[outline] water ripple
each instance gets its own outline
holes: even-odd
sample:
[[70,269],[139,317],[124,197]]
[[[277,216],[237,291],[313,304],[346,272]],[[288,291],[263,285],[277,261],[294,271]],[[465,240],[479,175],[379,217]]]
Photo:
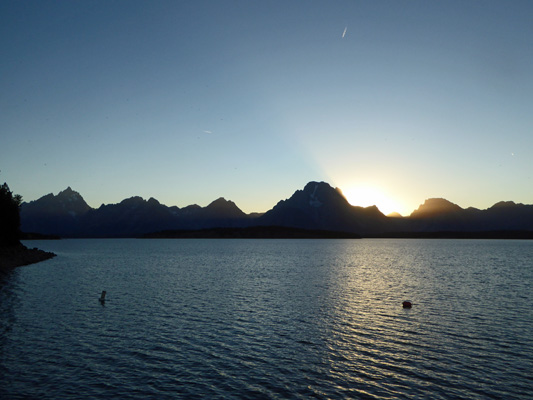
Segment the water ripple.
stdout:
[[[20,268],[0,283],[0,398],[118,398],[127,399],[308,398],[409,399],[414,398],[525,399],[533,397],[531,368],[533,364],[533,300],[531,294],[533,249],[530,242],[438,241],[397,240],[365,241],[275,241],[218,240],[134,241],[130,240],[84,241],[42,242],[39,246],[60,255],[45,264]],[[98,293],[104,289],[109,292],[105,307],[97,303]],[[408,298],[414,302],[413,309],[402,309],[401,302]]]

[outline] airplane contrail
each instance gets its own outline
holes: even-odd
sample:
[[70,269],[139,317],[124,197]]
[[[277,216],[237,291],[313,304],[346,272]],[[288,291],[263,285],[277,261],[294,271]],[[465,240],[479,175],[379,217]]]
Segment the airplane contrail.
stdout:
[[345,37],[347,30],[347,26],[346,26],[343,32],[342,37],[343,39]]

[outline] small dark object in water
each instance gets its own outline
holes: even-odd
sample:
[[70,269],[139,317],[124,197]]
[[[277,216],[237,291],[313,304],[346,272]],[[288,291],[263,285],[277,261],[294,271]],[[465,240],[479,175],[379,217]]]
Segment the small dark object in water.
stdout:
[[410,308],[412,307],[412,303],[409,301],[403,301],[402,306],[403,304],[403,308]]
[[105,301],[106,291],[102,291],[102,292],[101,296],[99,300],[102,304],[106,302]]

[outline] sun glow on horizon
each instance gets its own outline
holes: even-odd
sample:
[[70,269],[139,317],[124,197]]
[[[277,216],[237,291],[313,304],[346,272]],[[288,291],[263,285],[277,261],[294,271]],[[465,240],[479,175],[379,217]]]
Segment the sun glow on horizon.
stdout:
[[387,215],[396,212],[404,215],[404,207],[378,188],[373,186],[365,185],[360,185],[358,186],[353,186],[346,189],[341,189],[343,194],[351,205],[356,206],[367,207],[375,205],[383,214]]

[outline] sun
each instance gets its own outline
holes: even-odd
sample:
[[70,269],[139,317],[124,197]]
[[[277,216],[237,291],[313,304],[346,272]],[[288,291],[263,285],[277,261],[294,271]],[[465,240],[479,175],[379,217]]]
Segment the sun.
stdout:
[[387,215],[394,212],[400,212],[403,207],[378,188],[373,186],[361,185],[353,186],[346,189],[342,189],[343,194],[351,205],[365,207],[376,205],[383,214]]

